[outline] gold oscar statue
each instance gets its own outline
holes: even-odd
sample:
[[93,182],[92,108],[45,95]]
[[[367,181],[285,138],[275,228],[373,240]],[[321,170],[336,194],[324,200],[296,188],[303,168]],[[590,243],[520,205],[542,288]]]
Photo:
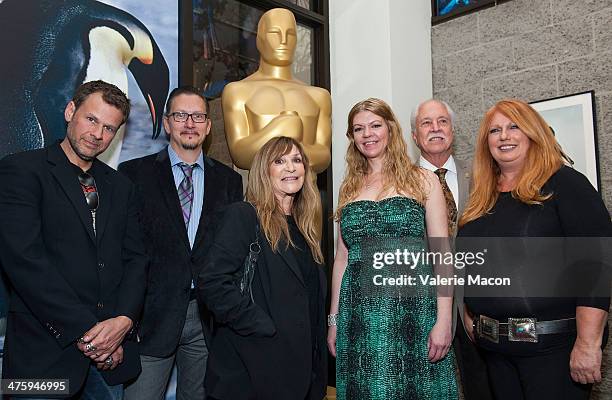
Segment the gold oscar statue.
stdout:
[[277,8],[266,12],[260,19],[257,32],[257,45],[260,55],[260,63],[257,71],[242,80],[228,84],[224,89],[222,96],[222,103],[226,136],[231,157],[235,165],[242,169],[249,169],[254,155],[260,147],[273,137],[284,136],[295,138],[303,144],[313,170],[317,174],[325,170],[330,163],[331,127],[331,98],[329,92],[322,88],[310,86],[292,77],[292,64],[297,42],[297,29],[294,14],[288,10]]

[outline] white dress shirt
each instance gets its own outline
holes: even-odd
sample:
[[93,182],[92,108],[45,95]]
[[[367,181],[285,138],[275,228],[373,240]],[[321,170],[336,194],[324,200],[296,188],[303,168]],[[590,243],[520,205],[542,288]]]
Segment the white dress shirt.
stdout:
[[[458,185],[457,168],[452,155],[451,155],[442,167],[447,170],[445,177],[447,184],[453,196],[454,201],[456,205],[457,209],[459,209],[458,198],[459,195],[458,190]],[[421,155],[419,162],[420,167],[424,168],[433,172],[435,172],[438,168],[423,157]]]

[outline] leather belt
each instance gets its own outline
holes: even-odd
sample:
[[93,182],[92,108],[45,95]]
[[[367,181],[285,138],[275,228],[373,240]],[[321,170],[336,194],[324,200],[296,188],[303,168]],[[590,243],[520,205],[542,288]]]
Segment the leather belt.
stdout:
[[548,334],[576,332],[576,318],[571,318],[546,321],[539,321],[535,318],[508,318],[506,322],[502,322],[484,315],[479,315],[474,320],[474,332],[480,337],[495,343],[499,343],[499,336],[507,336],[509,341],[538,343],[538,335]]

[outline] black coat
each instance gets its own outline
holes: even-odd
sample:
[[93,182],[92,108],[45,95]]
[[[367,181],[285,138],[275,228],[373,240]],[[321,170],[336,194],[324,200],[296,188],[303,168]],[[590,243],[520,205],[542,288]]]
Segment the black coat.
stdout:
[[[95,159],[91,170],[95,177],[100,200],[96,217],[97,235],[93,233],[91,216],[74,169],[57,143],[50,147],[9,156],[0,162],[0,262],[7,277],[10,295],[3,363],[3,378],[68,378],[72,394],[81,387],[88,372],[90,361],[77,349],[75,341],[99,321],[122,315],[138,321],[145,290],[146,258],[137,219],[138,208],[133,185],[130,180]],[[124,362],[113,371],[102,373],[108,383],[115,384],[135,376],[141,371],[136,344],[124,342]]]
[[[167,149],[164,149],[158,153],[125,162],[119,166],[119,170],[127,175],[135,183],[141,203],[141,224],[145,239],[145,245],[150,261],[144,310],[139,330],[140,346],[141,354],[157,357],[167,357],[176,350],[185,321],[192,279],[196,281],[211,243],[209,236],[212,234],[213,218],[216,211],[227,204],[242,200],[242,183],[240,175],[228,167],[212,159],[204,157],[204,202],[193,249],[190,249],[189,242]],[[207,320],[206,311],[202,310],[203,320]]]
[[[198,281],[198,289],[202,298],[215,317],[215,329],[209,354],[206,378],[207,395],[223,400],[257,399],[262,400],[285,400],[322,399],[325,395],[327,375],[326,328],[324,322],[320,320],[316,346],[311,343],[311,335],[308,294],[298,264],[291,250],[285,250],[284,244],[280,244],[278,252],[274,253],[261,232],[259,239],[261,249],[253,283],[254,305],[248,296],[243,297],[235,283],[234,275],[241,271],[249,246],[255,239],[257,217],[254,209],[249,203],[241,202],[228,206],[215,232],[213,246],[207,257]],[[320,297],[318,305],[321,320],[325,314],[326,279],[322,266],[319,270]]]

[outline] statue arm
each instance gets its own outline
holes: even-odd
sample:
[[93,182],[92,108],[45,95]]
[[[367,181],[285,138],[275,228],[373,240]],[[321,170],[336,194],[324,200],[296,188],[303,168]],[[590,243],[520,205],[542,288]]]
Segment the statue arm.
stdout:
[[311,91],[311,96],[320,107],[319,117],[317,123],[315,139],[313,144],[304,144],[304,147],[309,157],[311,166],[315,173],[321,173],[329,166],[331,159],[331,138],[332,134],[331,119],[331,96],[327,90],[317,87],[313,87]]
[[302,122],[297,113],[291,111],[282,113],[276,117],[263,128],[258,131],[251,131],[249,124],[244,100],[228,85],[223,93],[222,102],[225,125],[225,130],[229,149],[234,163],[240,168],[245,169],[249,169],[253,158],[256,152],[268,141],[272,138],[282,136],[286,136],[291,137],[301,142],[303,135],[303,127]]

